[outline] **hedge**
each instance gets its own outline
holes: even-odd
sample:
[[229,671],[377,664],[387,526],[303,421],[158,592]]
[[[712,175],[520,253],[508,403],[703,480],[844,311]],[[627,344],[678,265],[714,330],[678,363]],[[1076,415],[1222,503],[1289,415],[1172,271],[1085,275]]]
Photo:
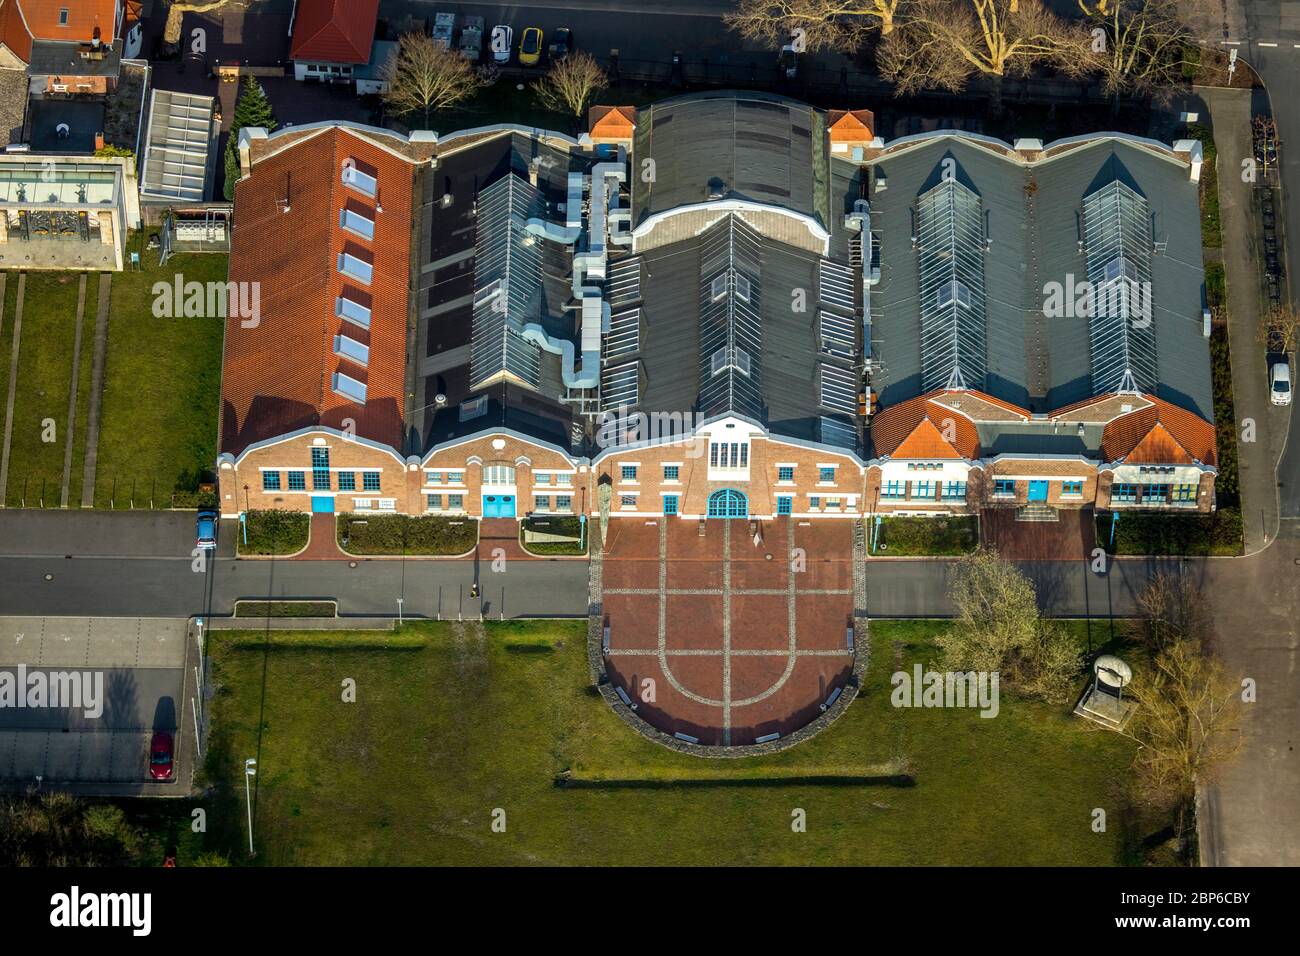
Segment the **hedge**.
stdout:
[[[873,553],[894,556],[952,556],[966,554],[974,550],[978,543],[978,522],[976,516],[966,515],[950,516],[896,516],[884,517],[876,537],[876,548]],[[888,547],[881,549],[882,543]]]
[[432,515],[412,516],[394,514],[341,514],[338,520],[338,543],[346,552],[361,555],[398,555],[402,554],[425,555],[461,555],[473,549],[477,542],[477,524],[475,518]]
[[238,549],[240,554],[259,555],[289,555],[302,550],[308,542],[311,517],[307,513],[278,509],[249,511],[246,516],[246,525],[248,541],[245,545],[243,529],[237,532]]
[[1097,540],[1111,553],[1125,555],[1168,555],[1189,556],[1236,555],[1241,553],[1243,529],[1240,509],[1235,506],[1222,507],[1210,514],[1175,514],[1160,512],[1121,512],[1113,546],[1111,540],[1112,512],[1097,512]]

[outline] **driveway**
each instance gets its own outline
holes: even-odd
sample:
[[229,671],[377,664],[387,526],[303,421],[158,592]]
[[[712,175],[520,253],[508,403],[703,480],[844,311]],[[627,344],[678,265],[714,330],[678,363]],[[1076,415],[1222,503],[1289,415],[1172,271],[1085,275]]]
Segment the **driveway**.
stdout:
[[[187,712],[194,684],[187,680],[187,621],[168,619],[64,617],[2,617],[0,621],[0,680],[31,688],[39,676],[54,681],[56,675],[80,690],[73,699],[38,699],[28,694],[20,707],[16,698],[0,698],[0,785],[25,787],[36,783],[70,785],[79,793],[164,795],[187,791],[191,765],[189,751],[193,716]],[[172,780],[162,784],[147,777],[149,745],[155,730],[173,734],[176,765]]]

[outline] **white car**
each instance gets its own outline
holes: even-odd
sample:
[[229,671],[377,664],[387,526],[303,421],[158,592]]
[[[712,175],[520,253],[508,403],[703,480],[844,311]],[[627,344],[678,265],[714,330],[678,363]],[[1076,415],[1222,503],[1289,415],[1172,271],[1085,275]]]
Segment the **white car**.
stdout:
[[489,46],[492,52],[493,61],[502,64],[509,63],[512,55],[513,45],[513,31],[510,25],[496,25],[492,30],[489,40]]
[[1270,396],[1272,404],[1280,406],[1290,405],[1292,398],[1291,389],[1292,391],[1291,375],[1288,361],[1284,359],[1274,364],[1270,371]]

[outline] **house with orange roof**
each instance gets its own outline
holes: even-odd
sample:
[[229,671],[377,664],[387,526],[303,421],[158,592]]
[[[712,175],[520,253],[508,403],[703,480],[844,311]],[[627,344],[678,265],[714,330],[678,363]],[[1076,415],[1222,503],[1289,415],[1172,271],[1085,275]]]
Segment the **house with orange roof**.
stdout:
[[28,74],[32,96],[50,96],[109,93],[115,88],[122,58],[128,42],[134,40],[134,53],[138,54],[140,34],[140,3],[130,0],[0,0],[0,68],[25,70]]
[[333,83],[351,83],[356,70],[370,64],[377,25],[379,0],[298,0],[291,25],[290,59],[294,62],[295,80]]

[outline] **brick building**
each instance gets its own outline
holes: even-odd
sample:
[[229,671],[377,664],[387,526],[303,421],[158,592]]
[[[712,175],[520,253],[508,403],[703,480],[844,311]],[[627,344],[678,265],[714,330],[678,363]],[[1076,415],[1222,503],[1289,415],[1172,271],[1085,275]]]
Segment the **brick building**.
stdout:
[[[230,279],[261,285],[260,320],[231,319],[227,328],[219,469],[222,513],[265,508],[511,516],[610,512],[612,516],[851,518],[872,512],[946,513],[1012,502],[1024,507],[1212,507],[1215,459],[1196,241],[1196,156],[1158,144],[1108,135],[1035,149],[945,132],[883,144],[868,110],[826,114],[793,100],[753,92],[685,96],[640,109],[596,107],[584,137],[500,125],[438,137],[335,123],[242,133]],[[1121,290],[1098,314],[1057,319],[1040,288],[1076,267]]]

